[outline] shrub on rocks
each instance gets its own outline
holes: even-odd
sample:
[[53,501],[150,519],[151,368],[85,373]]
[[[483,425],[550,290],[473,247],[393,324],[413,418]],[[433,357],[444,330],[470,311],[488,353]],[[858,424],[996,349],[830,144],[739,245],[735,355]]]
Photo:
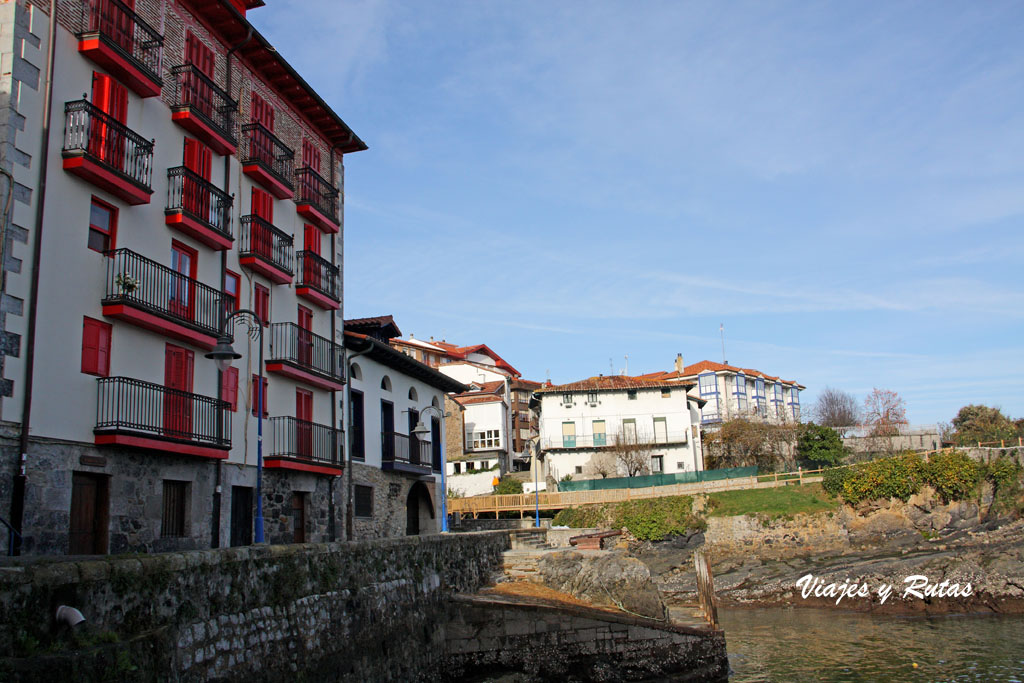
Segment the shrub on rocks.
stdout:
[[963,500],[973,495],[982,474],[982,468],[980,464],[962,452],[953,451],[946,453],[939,453],[932,456],[924,470],[925,482],[931,486],[946,503]]

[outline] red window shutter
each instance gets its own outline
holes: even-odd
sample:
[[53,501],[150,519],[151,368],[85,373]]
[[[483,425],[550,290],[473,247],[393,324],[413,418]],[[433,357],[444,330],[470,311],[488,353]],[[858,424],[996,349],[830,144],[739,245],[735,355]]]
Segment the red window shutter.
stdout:
[[303,139],[302,161],[303,165],[311,168],[318,173],[320,173],[320,154],[315,144],[308,139]]
[[212,161],[212,151],[197,140],[189,138],[185,138],[184,149],[184,166],[208,181],[211,179]]
[[202,72],[211,78],[214,78],[214,54],[212,50],[201,42],[190,30],[186,36],[185,55],[186,62],[193,64]]
[[117,121],[122,123],[126,122],[127,104],[127,89],[109,75],[93,72],[93,94],[92,103]]
[[231,411],[237,411],[238,375],[238,368],[234,367],[230,367],[222,373],[222,388],[221,395],[223,400],[229,403]]
[[259,188],[253,187],[251,196],[252,212],[269,223],[273,224],[273,201],[271,195],[267,192]]
[[296,415],[297,419],[312,423],[312,404],[313,396],[311,391],[296,388]]
[[320,232],[315,226],[308,224],[304,224],[304,249],[313,253],[319,255],[321,251],[320,242]]
[[251,115],[253,120],[259,123],[273,133],[274,127],[274,110],[264,99],[254,92],[251,94],[251,104],[252,108]]
[[[259,384],[259,375],[253,375],[251,386],[252,387],[251,394],[252,405],[251,409],[253,416],[257,415],[258,405],[257,401],[259,400],[257,392]],[[263,378],[262,387],[262,398],[263,416],[268,417],[267,398],[267,378]]]
[[299,304],[297,316],[299,328],[309,331],[312,331],[312,325],[313,315],[312,310]]
[[83,317],[83,324],[81,372],[101,376],[109,376],[109,369],[111,334],[111,326],[107,323],[86,317]]

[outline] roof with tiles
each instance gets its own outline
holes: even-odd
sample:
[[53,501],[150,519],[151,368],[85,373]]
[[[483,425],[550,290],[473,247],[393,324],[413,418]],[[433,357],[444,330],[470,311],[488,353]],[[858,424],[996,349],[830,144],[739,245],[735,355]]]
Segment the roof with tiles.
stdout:
[[706,372],[723,372],[742,373],[748,376],[760,377],[768,380],[775,381],[805,389],[806,387],[792,380],[784,380],[776,376],[772,376],[755,369],[739,367],[708,360],[704,360],[684,367],[682,372],[674,371],[648,373],[639,377],[646,380],[668,380],[693,377]]
[[[508,372],[518,377],[521,373],[513,367],[485,344],[480,344],[465,346],[460,346],[444,341],[439,341],[431,339],[429,345],[442,352],[451,360],[470,362],[465,360],[471,353],[479,353],[488,356],[494,360],[495,366]],[[394,343],[412,343],[414,340],[394,339]]]
[[473,393],[456,395],[452,396],[452,399],[463,406],[476,404],[489,403],[499,403],[504,402],[504,398],[500,395],[474,392]]
[[583,380],[562,385],[544,386],[538,389],[538,393],[560,393],[580,391],[613,391],[637,389],[677,388],[688,385],[684,383],[617,375],[604,376],[600,375]]

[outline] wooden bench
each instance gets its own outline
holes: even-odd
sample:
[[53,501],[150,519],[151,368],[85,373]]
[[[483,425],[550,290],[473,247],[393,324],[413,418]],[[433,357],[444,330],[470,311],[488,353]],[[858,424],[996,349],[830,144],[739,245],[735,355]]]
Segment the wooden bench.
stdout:
[[621,530],[608,530],[610,531],[598,532],[571,537],[569,540],[570,545],[582,550],[598,550],[602,549],[602,543],[604,539],[621,535]]

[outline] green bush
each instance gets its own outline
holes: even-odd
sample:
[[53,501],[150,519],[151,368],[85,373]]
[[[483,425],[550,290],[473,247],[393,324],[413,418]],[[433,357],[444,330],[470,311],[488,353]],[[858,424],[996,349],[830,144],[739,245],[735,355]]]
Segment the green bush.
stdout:
[[838,496],[842,494],[843,488],[846,480],[852,476],[853,472],[852,468],[846,467],[838,467],[827,469],[823,474],[822,487],[829,495]]
[[924,468],[924,478],[926,483],[933,487],[945,502],[965,499],[974,493],[982,474],[982,469],[979,463],[960,451],[934,454]]
[[608,512],[607,505],[590,505],[571,508],[567,508],[558,512],[552,520],[552,526],[564,526],[572,528],[598,528],[604,526],[607,522]]
[[862,463],[850,468],[851,472],[843,482],[840,493],[845,502],[853,504],[866,500],[897,498],[905,501],[920,490],[924,477],[925,463],[919,455],[909,452],[898,456]]
[[817,425],[812,422],[801,426],[797,446],[797,454],[800,460],[813,467],[821,467],[838,465],[843,461],[846,455],[846,449],[836,431],[829,427]]
[[996,489],[1004,489],[1020,482],[1021,468],[1016,462],[1006,456],[1001,456],[982,467],[982,475],[994,485]]
[[675,496],[670,497],[624,502],[616,505],[614,520],[617,527],[624,527],[639,540],[659,541],[674,535],[681,535],[693,530],[705,528],[705,522],[694,515],[692,511],[692,496]]
[[495,488],[495,494],[501,495],[506,494],[519,494],[523,493],[523,485],[521,481],[508,475],[506,475],[499,480],[499,484]]

